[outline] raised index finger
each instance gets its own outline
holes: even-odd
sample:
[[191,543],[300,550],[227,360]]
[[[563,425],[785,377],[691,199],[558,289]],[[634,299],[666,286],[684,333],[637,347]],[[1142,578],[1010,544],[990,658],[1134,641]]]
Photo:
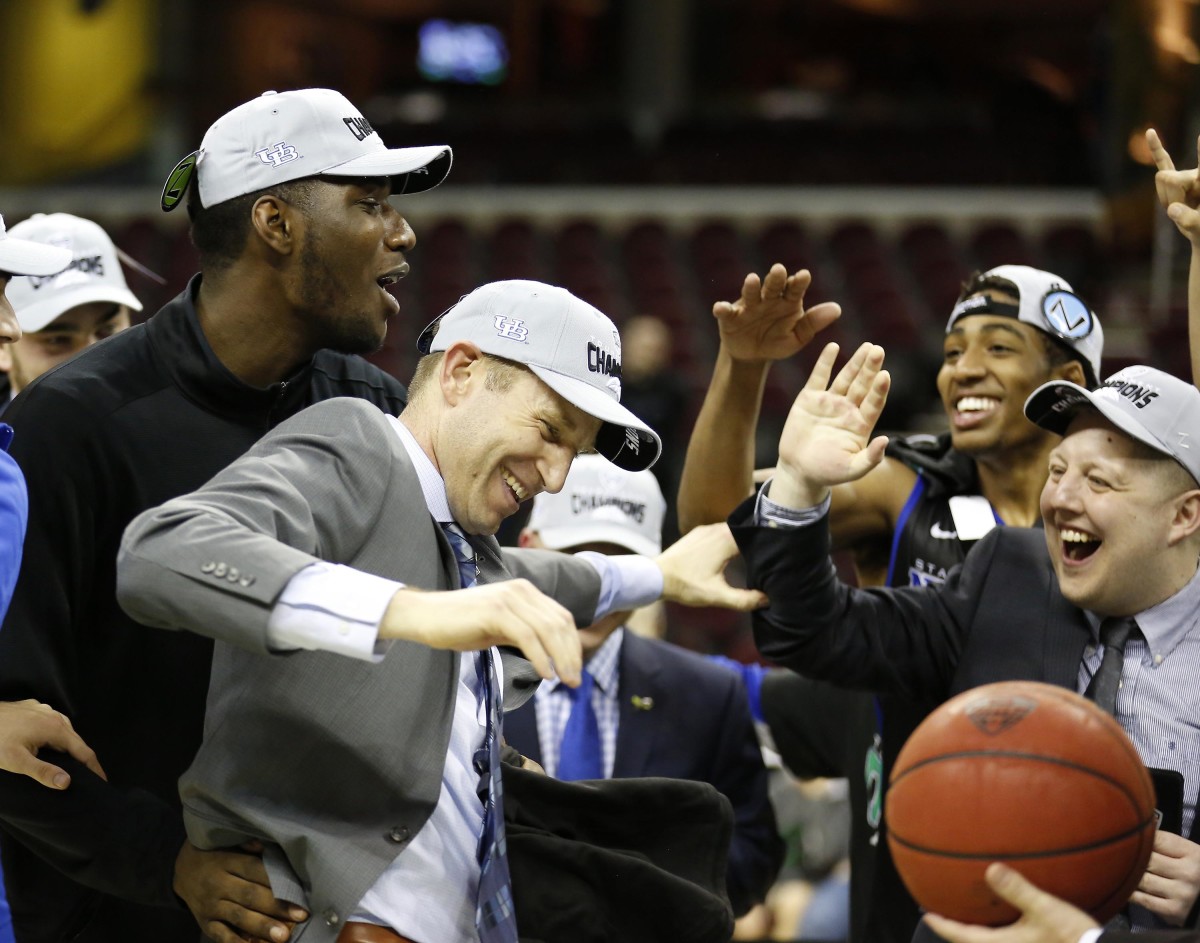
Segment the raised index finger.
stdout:
[[1146,140],[1157,170],[1162,171],[1174,171],[1175,167],[1172,159],[1163,145],[1155,129],[1151,128],[1146,130]]

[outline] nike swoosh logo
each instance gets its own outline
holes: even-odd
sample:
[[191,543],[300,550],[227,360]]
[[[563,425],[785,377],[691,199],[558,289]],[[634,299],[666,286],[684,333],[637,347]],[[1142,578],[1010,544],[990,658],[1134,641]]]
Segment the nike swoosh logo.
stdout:
[[957,539],[958,536],[956,530],[945,530],[936,522],[931,525],[930,534],[934,539]]

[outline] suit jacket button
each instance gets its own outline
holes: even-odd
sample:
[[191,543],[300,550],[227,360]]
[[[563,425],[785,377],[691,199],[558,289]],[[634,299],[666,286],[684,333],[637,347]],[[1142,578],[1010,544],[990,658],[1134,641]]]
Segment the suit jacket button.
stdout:
[[213,571],[213,575],[219,578],[224,577],[227,572],[228,568],[227,564],[223,562],[218,563]]
[[395,843],[402,843],[408,840],[410,835],[409,829],[406,826],[400,825],[392,827],[387,834],[388,840]]
[[241,577],[238,584],[244,588],[247,588],[252,585],[255,581],[257,577],[251,576],[246,577]]
[[327,925],[331,927],[337,926],[340,922],[340,916],[334,909],[327,909],[322,915]]
[[201,569],[203,573],[211,573],[216,569],[216,564],[213,560],[202,565]]
[[226,577],[228,581],[233,582],[237,582],[239,577],[239,570],[235,567],[229,567],[228,573]]

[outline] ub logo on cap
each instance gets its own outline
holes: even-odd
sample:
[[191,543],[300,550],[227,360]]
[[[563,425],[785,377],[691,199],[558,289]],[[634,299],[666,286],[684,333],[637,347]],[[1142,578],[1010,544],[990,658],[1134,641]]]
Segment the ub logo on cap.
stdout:
[[510,339],[525,343],[529,336],[529,330],[525,327],[522,319],[509,318],[503,315],[497,315],[494,320],[498,335]]
[[278,167],[286,163],[299,159],[300,155],[295,147],[284,142],[278,142],[269,148],[265,148],[255,151],[255,155],[265,164],[272,165]]

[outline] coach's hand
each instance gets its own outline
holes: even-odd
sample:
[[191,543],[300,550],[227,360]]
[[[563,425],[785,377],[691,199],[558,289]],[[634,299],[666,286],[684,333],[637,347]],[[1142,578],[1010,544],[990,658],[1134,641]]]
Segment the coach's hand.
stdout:
[[999,864],[991,864],[986,872],[987,883],[996,894],[1021,912],[1021,917],[1014,923],[1004,927],[992,928],[964,924],[931,914],[924,917],[930,928],[948,943],[1078,943],[1085,932],[1099,926],[1093,919],[1073,906],[1038,889],[1014,870]]
[[206,937],[218,943],[243,943],[245,939],[281,942],[289,939],[296,923],[308,918],[307,912],[298,907],[277,901],[272,893],[266,871],[258,854],[234,850],[202,851],[185,840],[176,860],[173,890],[186,903]]
[[663,574],[663,599],[691,606],[712,606],[749,612],[767,604],[766,596],[760,591],[734,588],[725,579],[725,567],[739,551],[727,524],[721,523],[696,527],[654,559]]
[[578,686],[581,679],[582,651],[577,628],[569,611],[524,579],[513,579],[462,590],[430,592],[407,588],[397,591],[387,607],[379,629],[379,638],[415,641],[433,648],[460,651],[480,650],[496,645],[510,645],[519,649],[544,679],[557,677],[570,686]]

